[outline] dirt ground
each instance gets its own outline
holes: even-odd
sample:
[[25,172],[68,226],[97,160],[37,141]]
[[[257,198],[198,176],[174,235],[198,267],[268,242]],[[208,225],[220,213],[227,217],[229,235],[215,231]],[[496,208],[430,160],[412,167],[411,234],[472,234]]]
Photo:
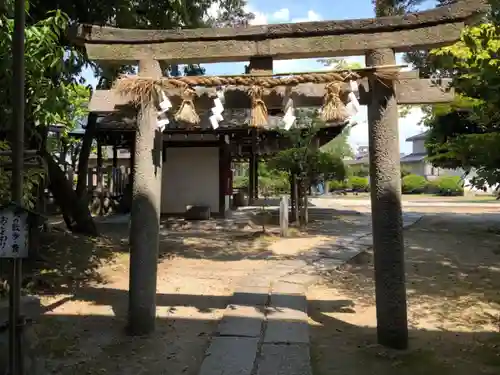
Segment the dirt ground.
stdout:
[[444,207],[434,207],[434,211],[418,207],[413,210],[428,212],[419,222],[405,231],[409,323],[410,327],[410,350],[403,353],[384,349],[376,344],[376,318],[374,294],[373,268],[371,263],[346,265],[342,270],[333,272],[324,278],[323,282],[311,288],[308,295],[312,345],[311,353],[315,375],[343,375],[367,373],[372,375],[419,374],[450,374],[459,375],[500,373],[500,226],[499,215],[477,210],[475,214],[464,208],[448,209]]
[[[39,352],[45,359],[49,373],[61,375],[87,374],[136,375],[144,374],[195,375],[199,369],[206,349],[227,304],[228,299],[239,280],[254,271],[270,266],[270,262],[287,257],[318,243],[321,239],[290,238],[279,244],[279,238],[272,235],[259,235],[259,226],[235,225],[226,227],[218,222],[192,223],[173,221],[164,223],[161,232],[160,260],[158,267],[157,329],[154,335],[142,338],[126,336],[124,332],[126,321],[128,299],[128,267],[129,257],[125,247],[128,235],[128,224],[109,224],[100,226],[104,237],[90,246],[84,247],[81,240],[71,235],[67,239],[68,248],[81,246],[81,251],[91,249],[97,258],[102,251],[109,255],[101,267],[93,266],[93,277],[81,283],[69,283],[70,277],[57,279],[49,289],[54,293],[42,297],[47,311],[37,326]],[[60,237],[56,248],[64,246]],[[113,257],[108,254],[109,248],[113,250]]]

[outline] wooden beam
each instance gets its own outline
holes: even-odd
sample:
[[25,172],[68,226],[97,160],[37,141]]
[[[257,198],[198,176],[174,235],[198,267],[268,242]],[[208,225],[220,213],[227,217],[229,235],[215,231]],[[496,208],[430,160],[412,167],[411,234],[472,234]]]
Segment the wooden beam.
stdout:
[[[413,79],[414,72],[404,72],[396,86],[396,97],[399,104],[428,104],[449,102],[453,100],[454,92],[450,85],[450,79],[444,79],[439,82],[435,82],[429,79]],[[113,90],[96,90],[91,99],[89,106],[91,113],[104,114],[130,108],[129,101],[126,97],[118,95]],[[302,84],[296,86],[292,89],[291,96],[296,107],[318,107],[322,105],[325,84]],[[226,87],[225,92],[225,109],[246,109],[251,108],[251,103],[245,88],[239,87]],[[213,108],[213,99],[216,93],[215,88],[196,88],[198,96],[195,101],[195,107],[200,114]],[[264,98],[267,108],[281,108],[285,92],[285,87],[278,87],[269,91]],[[367,80],[363,79],[358,82],[360,89],[360,102],[363,106],[369,103],[369,85]],[[171,90],[167,92],[175,110],[182,101],[179,90]],[[348,84],[344,89],[348,91]]]

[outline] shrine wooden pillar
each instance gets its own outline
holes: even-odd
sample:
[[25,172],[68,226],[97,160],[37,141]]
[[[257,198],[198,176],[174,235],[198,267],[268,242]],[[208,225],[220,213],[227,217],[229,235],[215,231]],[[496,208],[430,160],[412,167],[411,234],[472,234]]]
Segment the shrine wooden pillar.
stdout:
[[97,158],[96,162],[97,186],[97,191],[101,191],[102,189],[102,176],[103,170],[102,172],[103,166],[103,160],[102,147],[102,143],[98,138],[97,143]]
[[230,146],[228,136],[221,135],[219,142],[219,213],[221,217],[225,217],[228,208],[226,204],[227,196],[233,195],[232,194],[231,161],[231,157]]
[[113,155],[112,164],[113,168],[117,168],[118,164],[118,157],[117,146],[115,145],[113,145]]
[[259,161],[259,157],[258,150],[255,154],[254,162],[253,166],[254,170],[254,180],[253,193],[254,199],[258,199],[259,197],[259,175],[258,171]]
[[[131,215],[130,236],[130,270],[129,293],[128,326],[129,333],[133,335],[144,335],[153,332],[155,328],[156,312],[156,295],[160,218],[161,188],[161,176],[163,140],[162,133],[156,128],[157,112],[154,103],[143,103],[139,111],[137,129],[135,140],[133,189]],[[163,75],[158,61],[150,59],[139,62],[139,76],[143,76],[158,79]]]
[[[404,250],[402,216],[400,164],[399,138],[398,129],[398,110],[393,81],[382,82],[375,77],[370,80],[371,99],[368,108],[370,181],[374,260],[377,315],[377,327],[378,343],[396,349],[406,349],[408,344],[407,309],[405,279]],[[396,64],[394,51],[390,49],[382,49],[369,52],[366,56],[366,66],[374,66],[392,65]]]
[[248,204],[250,205],[254,204],[255,200],[257,197],[256,191],[257,181],[256,183],[257,177],[257,162],[258,164],[257,157],[257,138],[256,129],[251,129],[251,149],[249,157],[248,174],[249,172],[248,187]]
[[[253,204],[258,197],[258,141],[259,141],[257,128],[253,128],[252,131],[252,148],[249,166],[249,204]],[[269,75],[273,73],[273,56],[266,56],[254,57],[256,56],[250,58],[250,62],[246,73],[254,75]]]
[[99,216],[104,216],[104,192],[103,169],[103,160],[102,147],[103,149],[102,143],[99,138],[97,141],[97,161],[96,176],[97,180],[96,183],[96,188],[97,198],[99,202]]
[[130,142],[129,150],[130,156],[130,161],[129,166],[130,170],[129,177],[129,186],[133,186],[134,179],[135,173],[135,166],[134,168],[135,162],[135,147],[136,137],[136,133],[135,130],[132,134]]

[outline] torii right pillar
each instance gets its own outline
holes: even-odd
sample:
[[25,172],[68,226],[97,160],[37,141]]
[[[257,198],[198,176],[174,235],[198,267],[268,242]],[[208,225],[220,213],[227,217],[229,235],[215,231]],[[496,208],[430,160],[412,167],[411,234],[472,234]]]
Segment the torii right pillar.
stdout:
[[[408,345],[408,331],[404,255],[403,227],[401,195],[400,153],[399,146],[398,115],[398,109],[393,82],[381,82],[374,76],[370,81],[371,100],[368,106],[370,178],[373,243],[374,259],[377,326],[377,335],[379,344],[396,349],[406,349]],[[395,55],[393,49],[381,49],[368,52],[366,56],[366,66],[396,65]]]

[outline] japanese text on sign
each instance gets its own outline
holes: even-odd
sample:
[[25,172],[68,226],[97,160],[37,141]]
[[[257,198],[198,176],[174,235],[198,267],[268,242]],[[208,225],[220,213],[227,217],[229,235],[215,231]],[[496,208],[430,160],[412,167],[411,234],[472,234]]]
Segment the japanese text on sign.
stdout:
[[8,210],[0,211],[0,258],[23,258],[28,256],[28,249],[27,242],[28,236],[27,217],[27,213],[21,212],[17,213]]

